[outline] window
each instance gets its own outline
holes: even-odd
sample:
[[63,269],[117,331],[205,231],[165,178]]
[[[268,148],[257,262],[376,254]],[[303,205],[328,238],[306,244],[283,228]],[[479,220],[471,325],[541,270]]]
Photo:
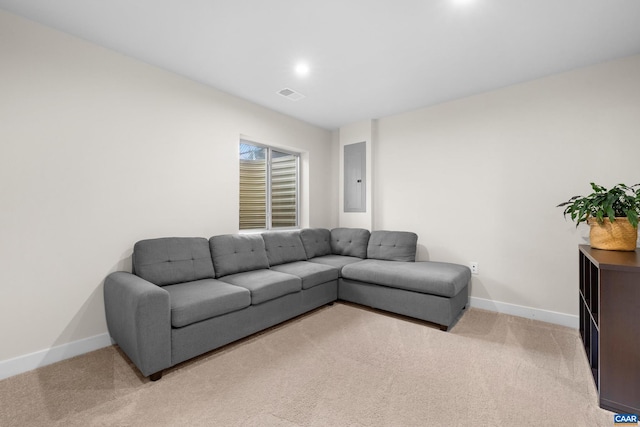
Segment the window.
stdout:
[[245,140],[240,140],[239,150],[240,158],[240,192],[239,230],[256,229],[269,229],[298,227],[298,206],[299,154],[291,153]]

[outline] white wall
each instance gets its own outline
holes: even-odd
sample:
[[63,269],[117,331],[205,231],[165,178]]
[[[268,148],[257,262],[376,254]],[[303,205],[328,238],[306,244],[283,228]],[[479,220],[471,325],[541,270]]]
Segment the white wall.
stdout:
[[238,141],[241,134],[303,152],[303,226],[336,227],[337,184],[326,177],[337,176],[331,133],[255,105],[67,35],[0,11],[0,255],[0,361],[106,333],[101,285],[105,276],[116,269],[129,269],[132,244],[139,239],[166,236],[209,236],[238,231]]
[[374,229],[414,230],[419,236],[419,258],[460,263],[479,262],[479,275],[473,278],[472,297],[577,316],[577,245],[584,242],[589,230],[584,225],[576,230],[572,222],[563,220],[562,210],[555,206],[574,195],[589,193],[591,180],[609,187],[620,182],[636,184],[640,178],[640,55],[574,71],[437,106],[381,119],[378,124],[379,134],[373,153],[375,177],[374,196]]

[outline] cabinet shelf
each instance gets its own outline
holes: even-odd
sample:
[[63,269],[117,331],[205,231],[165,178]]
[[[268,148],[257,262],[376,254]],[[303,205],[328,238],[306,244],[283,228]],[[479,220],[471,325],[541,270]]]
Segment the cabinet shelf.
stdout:
[[579,253],[579,331],[599,396],[599,403],[602,408],[618,412],[636,413],[640,411],[640,257],[637,251],[631,252],[609,251],[593,249],[586,245],[580,245]]

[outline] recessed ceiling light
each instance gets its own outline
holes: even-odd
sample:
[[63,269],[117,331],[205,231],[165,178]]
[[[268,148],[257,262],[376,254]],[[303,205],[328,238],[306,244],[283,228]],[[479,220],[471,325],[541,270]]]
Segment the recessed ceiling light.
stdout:
[[470,4],[474,2],[474,0],[452,0],[452,1],[454,4],[462,6]]
[[302,77],[307,76],[310,70],[308,64],[307,64],[303,62],[299,62],[295,67],[295,71],[298,76]]

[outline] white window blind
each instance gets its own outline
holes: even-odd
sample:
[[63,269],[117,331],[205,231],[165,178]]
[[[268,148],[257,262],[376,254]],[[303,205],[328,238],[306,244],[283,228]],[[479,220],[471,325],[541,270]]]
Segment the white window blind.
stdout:
[[270,229],[298,227],[298,181],[299,155],[295,153],[288,153],[248,141],[240,140],[240,195],[239,226],[240,230],[255,229]]

